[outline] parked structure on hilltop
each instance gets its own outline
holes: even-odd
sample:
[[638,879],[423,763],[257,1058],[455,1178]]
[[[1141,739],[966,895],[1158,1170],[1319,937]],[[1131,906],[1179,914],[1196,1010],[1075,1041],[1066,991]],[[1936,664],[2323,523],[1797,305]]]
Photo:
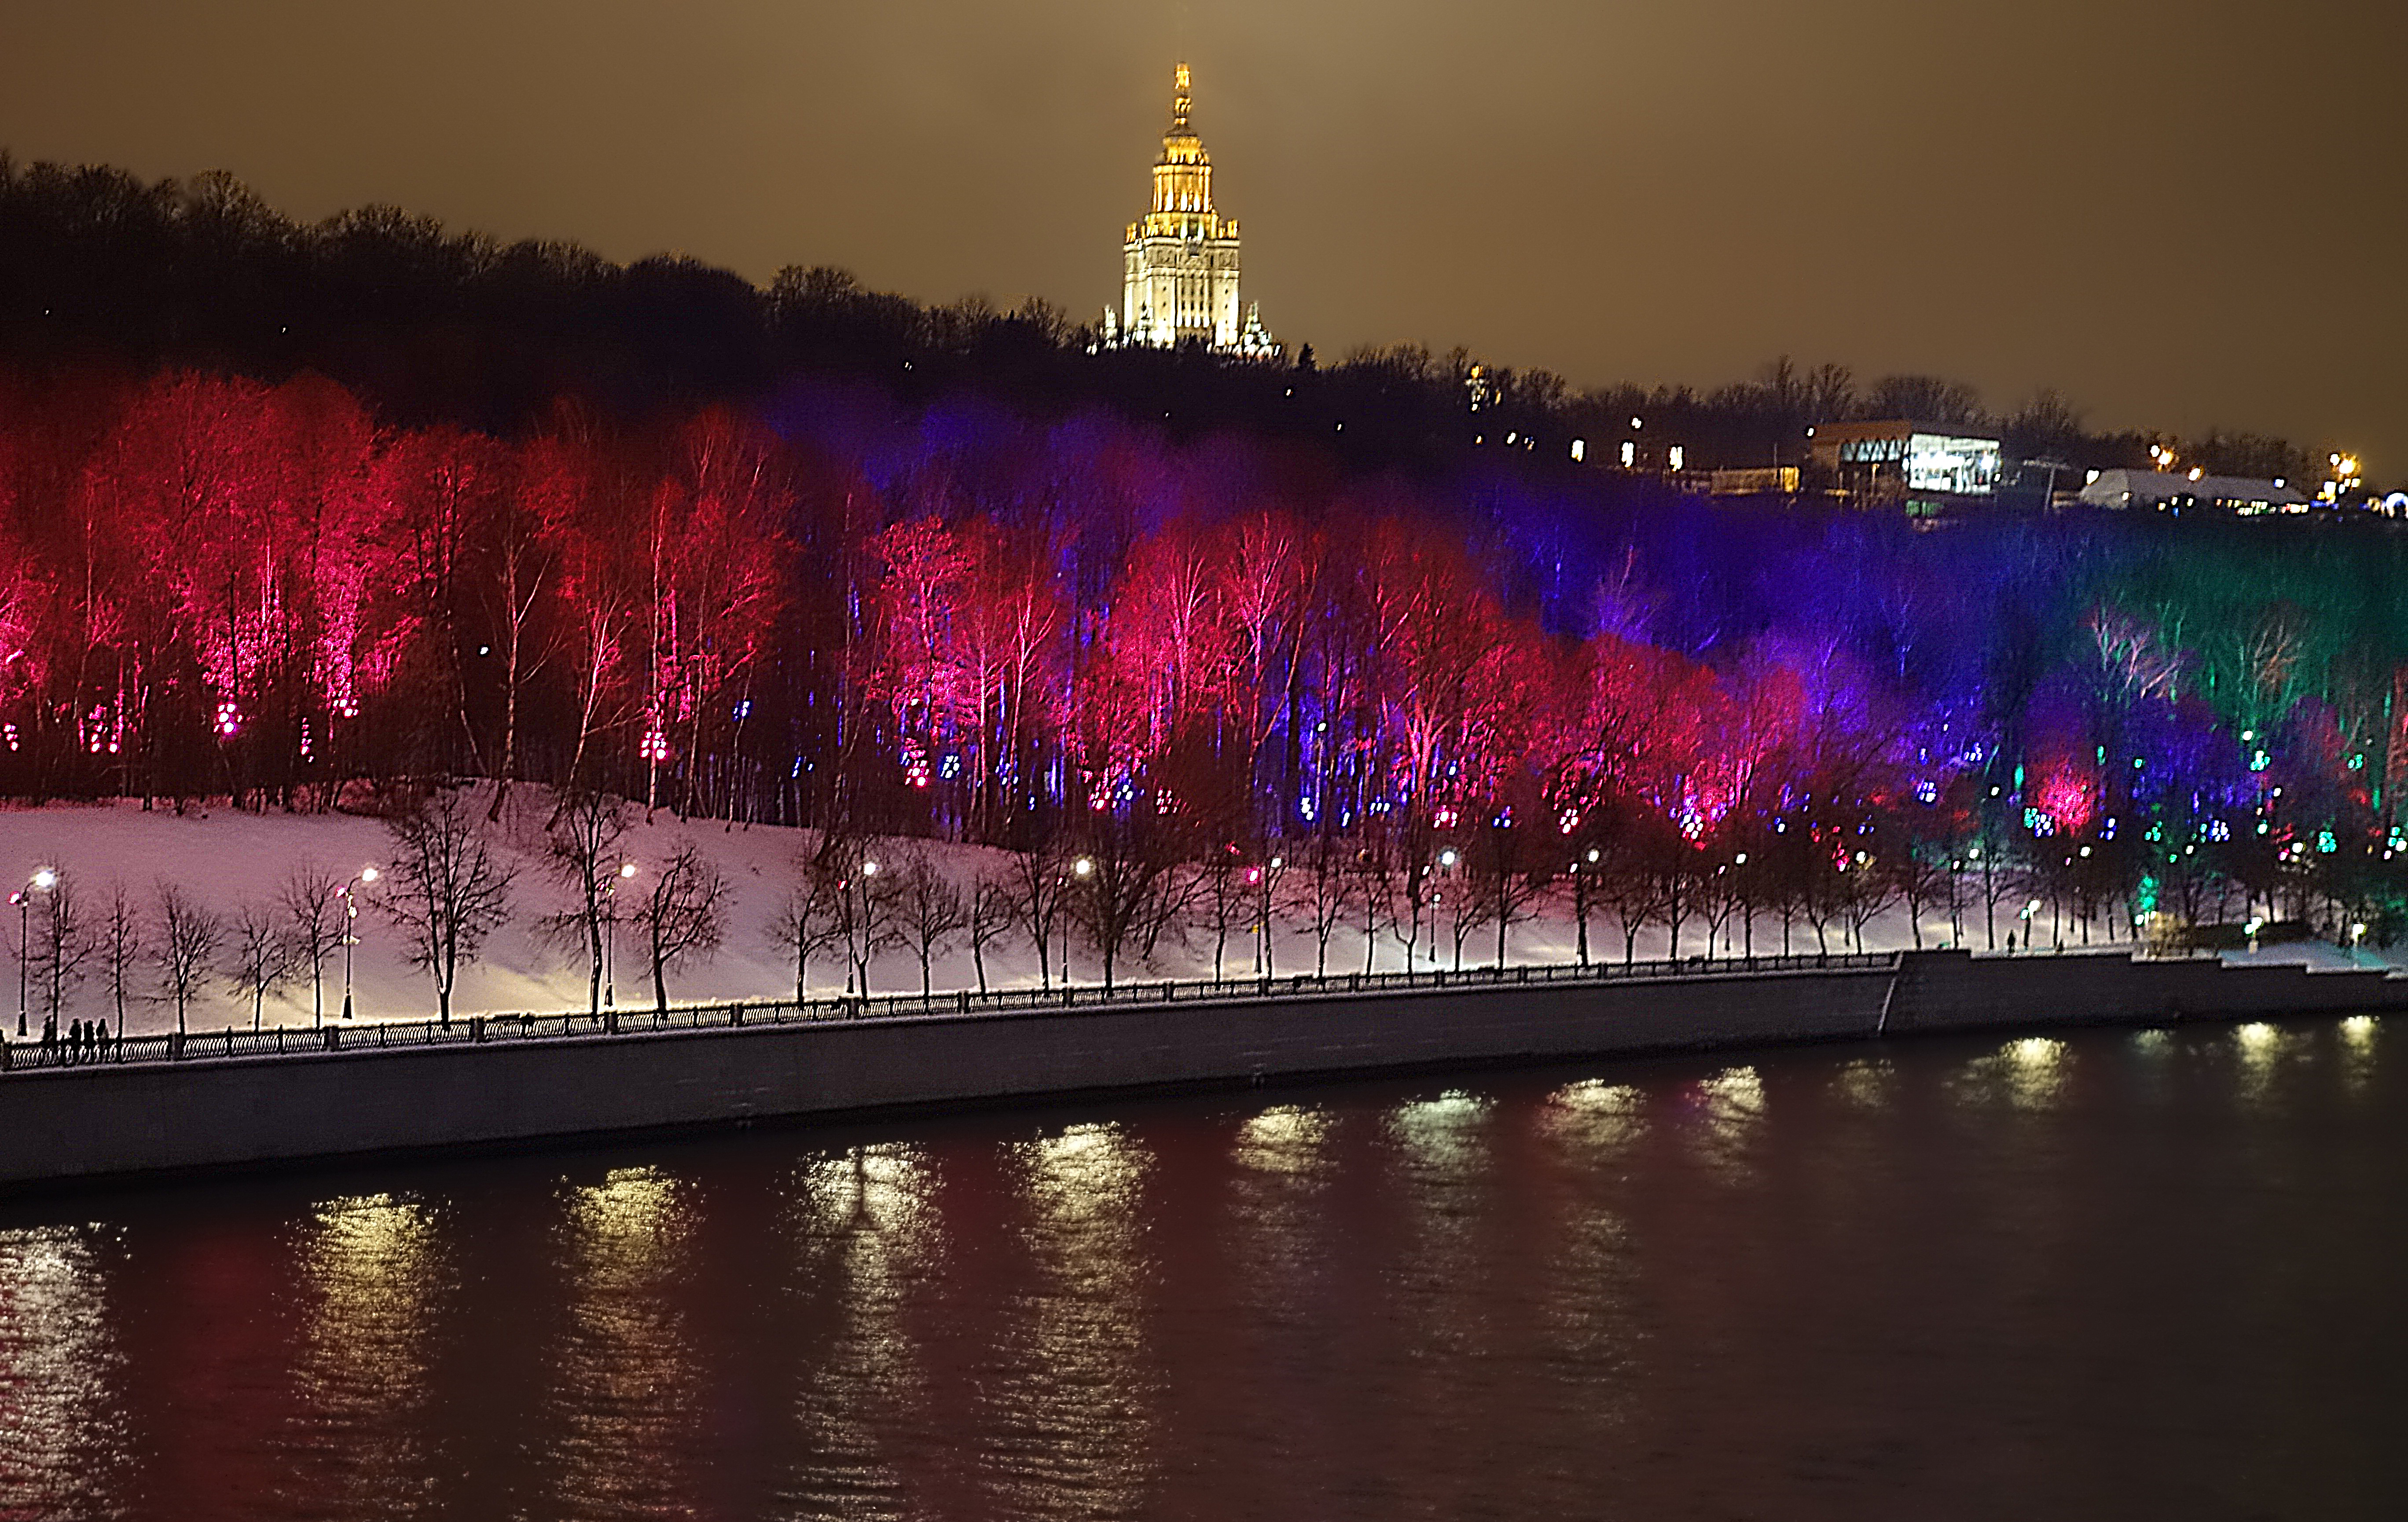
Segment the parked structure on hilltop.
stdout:
[[1934,513],[1971,499],[1994,499],[2003,468],[2000,439],[1978,435],[1959,425],[1885,420],[1820,424],[1809,430],[1813,460],[1829,472],[1841,492],[1867,505],[1902,505],[1911,512]]
[[2306,511],[2310,505],[2307,496],[2282,481],[2208,475],[2199,469],[2185,473],[2120,468],[2094,472],[2079,495],[2083,503],[2099,507],[2164,510],[2177,513],[2189,509],[2218,508],[2246,515]]
[[1184,62],[1176,66],[1171,122],[1153,174],[1153,207],[1141,220],[1127,225],[1124,245],[1125,294],[1119,312],[1106,307],[1100,329],[1102,346],[1171,347],[1190,340],[1219,352],[1268,358],[1279,355],[1281,347],[1263,327],[1256,306],[1240,307],[1240,223],[1219,214],[1214,206],[1210,156],[1191,125],[1191,74]]

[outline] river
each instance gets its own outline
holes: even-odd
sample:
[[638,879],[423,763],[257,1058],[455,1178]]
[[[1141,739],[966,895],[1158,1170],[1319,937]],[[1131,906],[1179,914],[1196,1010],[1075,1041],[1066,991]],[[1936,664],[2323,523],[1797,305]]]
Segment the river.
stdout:
[[406,1518],[2378,1517],[2408,1508],[2408,1027],[2364,1018],[2037,1039],[1932,1040],[1090,1104],[257,1177],[22,1201],[0,1210],[0,1517]]

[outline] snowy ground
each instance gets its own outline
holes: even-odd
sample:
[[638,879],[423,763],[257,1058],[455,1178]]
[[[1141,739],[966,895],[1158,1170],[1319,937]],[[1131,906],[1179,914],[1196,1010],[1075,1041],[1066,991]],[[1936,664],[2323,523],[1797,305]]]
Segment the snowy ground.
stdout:
[[[148,908],[159,883],[175,883],[207,906],[229,913],[247,901],[269,902],[293,868],[308,861],[341,877],[391,857],[381,824],[355,816],[239,812],[218,804],[179,814],[128,803],[0,811],[0,880],[18,883],[41,865],[66,872],[92,912],[119,882]],[[714,957],[671,976],[673,1000],[791,998],[792,966],[767,929],[810,838],[789,828],[677,822],[665,813],[631,831],[624,850],[635,861],[658,860],[689,837],[713,856],[734,890],[725,944]],[[567,905],[527,856],[514,888],[515,917],[461,974],[454,1013],[584,1007],[587,996],[583,958],[546,943],[532,932],[536,919]],[[362,1019],[425,1018],[435,1008],[430,981],[405,962],[394,928],[364,912],[354,971],[355,1002]],[[1567,911],[1514,927],[1508,948],[1512,963],[1571,962],[1576,940]],[[1127,977],[1190,977],[1212,971],[1210,930],[1166,947],[1150,967],[1127,971]],[[990,986],[1033,985],[1038,980],[1035,954],[1014,935],[988,951]],[[250,1024],[249,995],[222,983],[189,1016],[197,1030]],[[2253,959],[2337,967],[2386,965],[2372,952],[2354,955],[2325,944],[2267,947]],[[631,940],[623,939],[616,960],[618,1003],[624,1008],[650,1004],[649,980]],[[313,1016],[308,974],[267,1001],[267,1024],[308,1025]],[[872,969],[874,992],[917,991],[917,957],[891,952]],[[1286,928],[1277,936],[1276,965],[1281,971],[1311,971],[1315,950],[1309,935]],[[107,1013],[106,984],[94,969],[68,999],[64,1020]],[[935,986],[944,990],[976,985],[971,957],[965,946],[935,963]],[[1341,929],[1329,950],[1332,971],[1361,969],[1365,954],[1359,932]],[[1894,912],[1868,929],[1867,949],[1901,947],[1911,939],[1903,914]],[[172,1028],[173,1010],[155,998],[128,1013],[132,1032]],[[973,847],[923,844],[966,878],[986,854]],[[1602,915],[1591,923],[1592,955],[1618,961],[1621,938]],[[813,994],[840,989],[845,969],[832,956],[812,964]],[[1234,937],[1225,964],[1233,976],[1254,969],[1253,942]],[[1073,937],[1069,971],[1082,984],[1100,971]],[[1402,949],[1383,933],[1373,952],[1381,970],[1401,968]],[[1779,925],[1765,919],[1756,928],[1758,954],[1780,951]],[[1944,944],[1950,933],[1944,910],[1923,925],[1925,945]],[[1493,956],[1493,930],[1467,945],[1466,966]],[[340,1007],[340,960],[327,966],[326,1010]],[[1640,957],[1665,955],[1661,932],[1651,931],[1638,946]],[[1702,951],[1702,929],[1693,926],[1683,939],[1684,955]],[[1814,950],[1813,932],[1800,925],[1792,932],[1795,950]],[[5,931],[12,972],[19,921],[10,916]],[[1977,917],[1966,923],[1969,944],[1984,943]],[[541,804],[537,813],[515,833],[531,844]],[[36,991],[34,1023],[40,1024],[42,998]]]

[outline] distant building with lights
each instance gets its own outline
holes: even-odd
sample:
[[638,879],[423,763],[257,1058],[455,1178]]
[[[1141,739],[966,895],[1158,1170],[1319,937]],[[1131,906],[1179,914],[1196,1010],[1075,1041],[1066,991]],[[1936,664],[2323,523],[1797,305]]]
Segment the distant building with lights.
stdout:
[[2179,512],[2199,508],[2223,509],[2243,515],[2306,511],[2310,499],[2282,481],[2119,468],[2095,472],[2080,492],[2080,501],[2097,507]]
[[1176,66],[1170,124],[1153,172],[1153,207],[1141,221],[1127,225],[1124,247],[1124,296],[1119,311],[1105,308],[1099,338],[1103,347],[1168,347],[1193,340],[1218,352],[1268,358],[1280,354],[1280,347],[1263,326],[1255,306],[1240,307],[1240,246],[1238,221],[1223,217],[1214,207],[1210,156],[1191,125],[1191,74],[1183,62]]
[[1876,505],[1902,504],[1912,510],[1937,510],[1960,499],[1994,498],[2003,467],[2000,439],[1974,435],[1951,426],[1899,420],[1817,424],[1810,433],[1813,460],[1829,473],[1839,489],[1857,500]]

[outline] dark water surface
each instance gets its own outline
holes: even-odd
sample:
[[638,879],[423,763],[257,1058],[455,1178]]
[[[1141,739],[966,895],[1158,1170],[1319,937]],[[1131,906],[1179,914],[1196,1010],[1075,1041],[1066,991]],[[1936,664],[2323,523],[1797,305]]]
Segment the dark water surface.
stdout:
[[2408,1515],[2407,1027],[2359,1021],[1856,1047],[1117,1104],[240,1181],[16,1205],[0,1213],[0,1516],[280,1517],[2372,1517]]

